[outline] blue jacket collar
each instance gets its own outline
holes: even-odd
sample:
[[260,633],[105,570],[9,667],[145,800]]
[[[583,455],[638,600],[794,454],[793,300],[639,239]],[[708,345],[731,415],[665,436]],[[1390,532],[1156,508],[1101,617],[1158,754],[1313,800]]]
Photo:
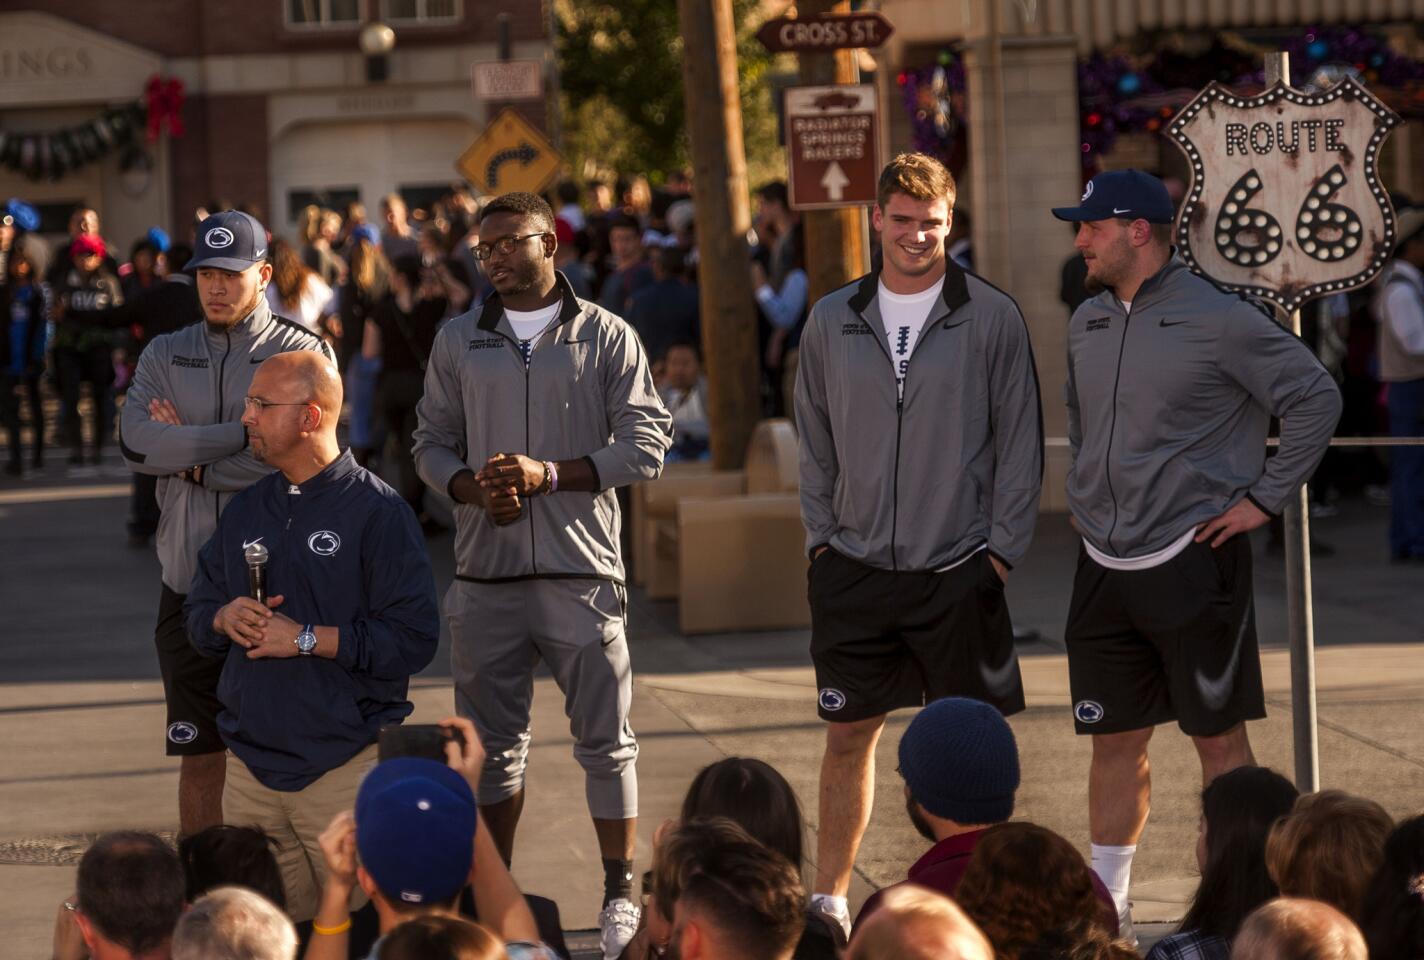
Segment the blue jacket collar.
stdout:
[[279,473],[278,485],[289,494],[294,493],[306,496],[318,493],[343,481],[360,469],[349,449],[346,449],[321,471],[301,484],[293,484],[284,476]]

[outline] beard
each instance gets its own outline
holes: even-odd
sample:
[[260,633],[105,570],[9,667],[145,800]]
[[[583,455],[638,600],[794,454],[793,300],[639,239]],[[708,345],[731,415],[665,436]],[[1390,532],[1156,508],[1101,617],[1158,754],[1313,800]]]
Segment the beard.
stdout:
[[906,795],[906,808],[908,816],[912,824],[921,836],[932,843],[937,841],[932,829],[919,810],[918,805],[913,797]]
[[1086,275],[1084,282],[1084,287],[1089,294],[1095,296],[1108,289],[1107,285],[1102,282],[1100,278],[1090,275]]
[[527,292],[535,287],[539,282],[542,264],[538,261],[531,261],[508,266],[509,276],[503,281],[503,289],[497,288],[497,292],[502,296],[517,295]]
[[217,330],[224,330],[236,325],[246,319],[256,308],[258,304],[265,296],[265,287],[259,287],[245,303],[238,305],[234,311],[232,321],[215,320],[208,316],[205,309],[205,320],[209,326]]

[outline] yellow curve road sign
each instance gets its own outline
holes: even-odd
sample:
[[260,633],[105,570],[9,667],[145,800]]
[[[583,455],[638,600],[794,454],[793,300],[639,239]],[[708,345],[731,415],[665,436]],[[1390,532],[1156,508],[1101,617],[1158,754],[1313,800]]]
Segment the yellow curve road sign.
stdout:
[[456,162],[456,169],[481,193],[500,194],[516,191],[540,192],[558,173],[562,163],[561,157],[540,131],[511,108],[504,108]]

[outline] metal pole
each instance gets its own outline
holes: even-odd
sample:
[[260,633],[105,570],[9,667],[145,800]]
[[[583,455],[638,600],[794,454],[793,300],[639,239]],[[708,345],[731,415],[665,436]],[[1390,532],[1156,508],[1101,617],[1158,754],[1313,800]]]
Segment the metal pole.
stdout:
[[[1303,794],[1319,790],[1319,767],[1309,533],[1308,488],[1303,484],[1293,502],[1287,507],[1284,519],[1288,639],[1290,652],[1293,737],[1296,786]],[[1265,56],[1266,85],[1290,85],[1290,61],[1288,52],[1275,52]],[[1300,310],[1296,309],[1290,315],[1291,330],[1299,337],[1301,330]]]
[[[1284,525],[1287,621],[1290,658],[1294,763],[1296,787],[1303,793],[1315,792],[1320,788],[1314,648],[1312,587],[1309,542],[1308,487],[1304,483],[1285,512]],[[1291,330],[1299,337],[1301,330],[1300,310],[1296,309],[1290,315]]]

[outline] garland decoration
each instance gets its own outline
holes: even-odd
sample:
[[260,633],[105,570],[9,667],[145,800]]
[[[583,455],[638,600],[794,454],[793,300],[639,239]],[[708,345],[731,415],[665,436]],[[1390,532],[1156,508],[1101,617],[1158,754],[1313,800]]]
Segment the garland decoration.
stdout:
[[1308,27],[1276,44],[1258,44],[1235,33],[1218,34],[1206,50],[1195,54],[1183,52],[1179,44],[1155,43],[1151,52],[1135,57],[1119,53],[1095,53],[1079,63],[1081,150],[1085,176],[1097,172],[1100,155],[1109,151],[1119,134],[1143,132],[1156,133],[1209,82],[1218,81],[1235,88],[1243,95],[1251,95],[1265,88],[1264,55],[1280,50],[1290,53],[1294,86],[1308,91],[1328,89],[1346,76],[1355,77],[1391,108],[1407,118],[1424,118],[1424,62],[1396,53],[1380,35],[1346,26]]
[[[1399,54],[1377,33],[1346,26],[1314,26],[1268,44],[1255,42],[1237,32],[1221,32],[1208,39],[1202,35],[1174,34],[1148,38],[1140,55],[1118,50],[1094,53],[1079,61],[1080,153],[1085,176],[1093,175],[1120,135],[1135,133],[1159,134],[1176,113],[1213,80],[1234,87],[1243,95],[1253,95],[1264,87],[1264,54],[1280,50],[1290,53],[1294,85],[1305,90],[1324,90],[1350,75],[1368,87],[1378,98],[1406,119],[1424,119],[1424,61]],[[941,50],[931,66],[903,69],[896,77],[909,116],[914,149],[939,158],[957,172],[963,165],[967,108],[965,72],[961,58],[954,51]]]
[[171,137],[183,137],[184,129],[180,114],[184,99],[182,80],[154,75],[146,84],[144,99],[105,108],[94,118],[68,128],[40,132],[0,130],[0,167],[19,173],[31,180],[58,180],[70,172],[130,146],[140,130],[145,130],[150,143],[155,142],[166,129]]

